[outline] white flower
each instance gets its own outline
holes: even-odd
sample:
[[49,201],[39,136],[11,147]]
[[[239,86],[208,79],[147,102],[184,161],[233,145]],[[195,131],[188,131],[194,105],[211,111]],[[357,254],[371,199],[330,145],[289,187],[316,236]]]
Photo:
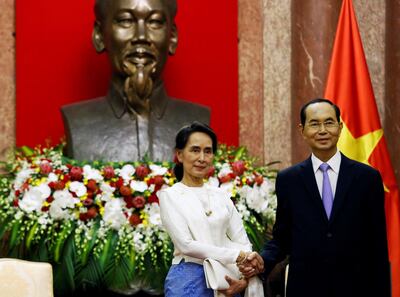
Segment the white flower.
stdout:
[[220,178],[227,175],[231,173],[233,173],[233,171],[231,169],[230,165],[228,163],[224,163],[221,168],[218,174],[219,179]]
[[70,191],[75,193],[78,197],[80,197],[84,196],[87,192],[86,186],[81,182],[76,181],[72,181],[69,187],[69,189]]
[[167,173],[168,170],[169,169],[158,165],[152,164],[148,166],[149,167],[151,171],[150,176],[155,176],[159,175],[162,176]]
[[85,165],[83,168],[83,173],[84,177],[88,180],[92,179],[96,181],[97,182],[99,182],[103,180],[103,176],[101,174],[99,170],[93,168],[89,165]]
[[38,188],[37,189],[41,194],[41,196],[43,200],[49,197],[51,193],[51,189],[50,188],[47,184],[44,183],[34,188]]
[[103,219],[104,220],[106,224],[110,225],[110,227],[116,230],[120,229],[121,225],[122,225],[127,222],[126,221],[126,217],[123,213],[122,208],[123,204],[121,199],[114,199],[108,202],[107,202],[104,208],[104,212]]
[[243,202],[239,201],[239,202],[235,204],[236,207],[238,211],[242,218],[242,219],[247,220],[250,216],[250,212],[246,206]]
[[79,202],[79,199],[73,197],[71,193],[67,190],[65,189],[63,190],[55,191],[53,195],[54,199],[50,206],[49,211],[50,216],[55,219],[65,219],[69,217],[69,212],[67,208],[71,208],[71,209],[75,207],[75,204]]
[[52,205],[57,204],[61,207],[64,208],[74,208],[76,203],[80,202],[79,201],[79,199],[73,197],[73,196],[68,190],[64,189],[65,190],[59,190],[54,192],[53,196],[54,198],[54,202],[53,200]]
[[210,177],[206,183],[206,185],[210,186],[211,187],[219,187],[219,181],[217,177]]
[[38,218],[38,222],[39,224],[44,226],[48,224],[50,221],[50,220],[47,213],[43,215]]
[[226,192],[231,195],[234,187],[234,182],[232,181],[228,182],[226,182],[220,185],[220,188]]
[[126,184],[129,182],[132,176],[135,172],[135,168],[132,165],[128,164],[127,164],[120,169],[119,174]]
[[47,181],[50,182],[54,182],[58,181],[58,177],[55,173],[51,172],[50,174],[49,172],[48,179]]
[[20,188],[23,184],[34,172],[34,170],[32,169],[22,169],[22,170],[18,172],[15,178],[14,184],[14,188],[16,189],[20,189]]
[[114,194],[115,188],[111,186],[107,183],[101,183],[100,185],[100,189],[102,192],[100,195],[100,199],[107,202],[108,201],[112,199],[110,198],[114,197]]
[[149,221],[150,225],[161,225],[160,207],[159,206],[157,203],[152,203],[149,205],[150,204],[146,204],[145,208],[145,212],[147,212],[149,216]]
[[144,193],[143,192],[148,189],[147,183],[142,181],[138,181],[132,180],[134,181],[131,181],[130,185],[131,189],[132,189],[135,191]]
[[246,200],[247,205],[251,208],[260,213],[263,213],[267,210],[268,206],[268,193],[263,190],[260,186],[254,185],[253,187],[245,186],[241,189],[241,193],[242,193]]
[[43,184],[41,186],[33,187],[27,191],[25,193],[22,199],[19,203],[19,207],[26,212],[41,211],[42,205],[45,200],[50,194],[50,188],[46,185],[49,191],[47,197],[45,193],[42,192],[46,191],[46,187],[41,187]]

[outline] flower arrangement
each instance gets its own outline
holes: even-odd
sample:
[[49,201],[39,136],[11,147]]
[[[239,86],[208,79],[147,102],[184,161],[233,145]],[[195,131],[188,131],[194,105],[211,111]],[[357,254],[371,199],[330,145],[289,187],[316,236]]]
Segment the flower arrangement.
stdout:
[[[0,178],[0,237],[2,244],[2,252],[9,256],[52,263],[56,294],[64,294],[77,290],[104,287],[115,290],[122,290],[140,288],[154,292],[160,292],[172,258],[172,244],[161,223],[157,191],[174,184],[176,180],[172,172],[173,162],[158,163],[149,161],[126,163],[106,163],[98,161],[90,163],[77,162],[63,156],[63,144],[55,147],[30,149],[24,146],[16,151],[12,162],[5,163],[5,173]],[[214,167],[210,171],[207,183],[220,187],[229,192],[240,214],[255,249],[260,249],[275,218],[276,198],[274,192],[275,172],[267,167],[255,167],[255,159],[248,157],[245,147],[229,147],[221,144],[215,158]]]

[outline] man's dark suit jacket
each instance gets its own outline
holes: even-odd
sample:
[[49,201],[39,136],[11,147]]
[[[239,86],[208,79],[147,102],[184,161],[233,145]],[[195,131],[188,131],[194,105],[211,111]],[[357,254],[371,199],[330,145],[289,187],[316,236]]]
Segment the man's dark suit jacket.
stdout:
[[278,199],[278,205],[272,241],[267,242],[261,254],[264,260],[267,275],[276,263],[289,256],[289,273],[287,287],[287,297],[369,297],[390,297],[390,282],[384,207],[384,192],[380,173],[371,167],[347,158],[342,154],[341,162],[331,216],[328,221],[317,185],[310,158],[279,173],[276,182],[276,191]]
[[150,144],[147,149],[140,152],[138,148],[143,139],[139,134],[144,132],[137,133],[136,118],[135,113],[129,111],[125,100],[112,85],[107,96],[63,106],[61,110],[65,129],[67,145],[66,155],[72,159],[93,161],[97,160],[118,162],[122,161],[140,161],[145,155],[154,161],[172,161],[176,133],[183,126],[189,124],[195,120],[208,124],[210,119],[210,108],[201,105],[169,97],[166,92],[163,83],[154,89],[150,99],[151,111],[148,123],[148,136]]

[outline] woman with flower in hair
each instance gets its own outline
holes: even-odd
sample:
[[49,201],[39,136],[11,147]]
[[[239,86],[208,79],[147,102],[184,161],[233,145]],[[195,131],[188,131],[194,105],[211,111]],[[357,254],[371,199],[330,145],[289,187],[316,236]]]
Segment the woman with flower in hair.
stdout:
[[[248,254],[251,253],[251,245],[244,228],[241,218],[228,194],[219,188],[210,186],[204,182],[213,163],[213,158],[217,148],[217,137],[213,130],[203,123],[194,122],[190,125],[185,126],[178,131],[175,141],[176,163],[174,172],[178,182],[171,187],[161,190],[157,194],[160,200],[161,218],[164,226],[171,238],[174,245],[174,256],[171,267],[166,278],[164,288],[166,297],[181,297],[185,296],[202,297],[212,297],[221,294],[228,296],[240,296],[240,292],[246,290],[246,296],[264,296],[260,280],[256,277],[250,280],[242,277],[235,279],[225,275],[229,288],[225,290],[215,291],[207,287],[203,266],[203,261],[208,258],[215,260],[224,265],[240,265],[244,263]],[[258,263],[257,270],[263,271],[263,263]]]

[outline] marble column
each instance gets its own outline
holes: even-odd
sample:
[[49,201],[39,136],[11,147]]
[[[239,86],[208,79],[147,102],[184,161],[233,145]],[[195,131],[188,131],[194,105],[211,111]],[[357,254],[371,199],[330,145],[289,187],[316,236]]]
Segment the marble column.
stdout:
[[385,100],[384,104],[385,112],[384,131],[392,161],[398,184],[400,180],[400,40],[399,36],[400,28],[400,0],[387,0],[386,3],[386,71],[386,77]]
[[263,44],[262,27],[263,21],[262,0],[239,0],[238,3],[239,14],[238,25],[239,42],[238,46],[239,54],[239,144],[247,147],[250,154],[259,158],[260,163],[264,162],[264,120],[263,97],[263,63],[262,48]]
[[292,81],[291,86],[292,108],[291,116],[292,124],[292,162],[295,163],[306,158],[310,153],[297,128],[298,123],[300,123],[299,113],[302,105],[311,99],[318,97],[323,97],[325,85],[337,23],[341,5],[341,1],[333,0],[297,0],[292,2]]
[[15,39],[14,4],[14,0],[4,0],[0,2],[0,67],[1,71],[0,76],[0,145],[0,160],[5,160],[7,157],[7,153],[15,144],[15,61]]
[[264,146],[265,150],[264,155],[267,162],[279,161],[282,162],[275,167],[279,168],[284,168],[291,165],[291,152],[292,148],[291,131],[293,127],[291,113],[291,54],[292,50],[291,45],[291,0],[263,0],[264,4],[264,25],[263,29],[264,43],[263,47],[264,63],[263,75],[264,79]]

